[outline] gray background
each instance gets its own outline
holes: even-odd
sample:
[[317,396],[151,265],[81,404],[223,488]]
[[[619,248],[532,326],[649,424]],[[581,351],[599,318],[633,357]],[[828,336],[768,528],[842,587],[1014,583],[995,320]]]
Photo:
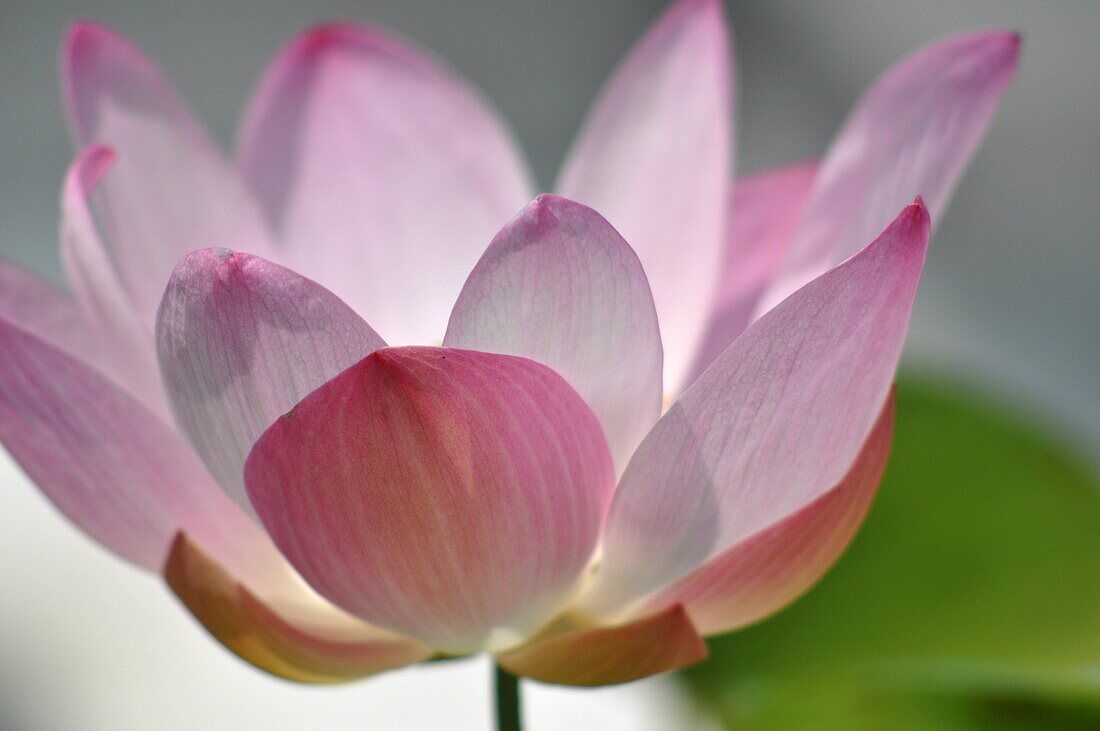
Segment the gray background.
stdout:
[[[1096,223],[1100,138],[1100,2],[837,0],[825,4],[740,2],[728,7],[736,38],[740,80],[739,169],[748,171],[820,154],[861,89],[889,64],[926,42],[963,29],[1002,25],[1024,30],[1025,42],[1021,71],[935,238],[909,341],[908,364],[963,379],[1018,405],[1093,455],[1100,440],[1100,253]],[[299,28],[321,20],[352,19],[384,24],[436,51],[482,88],[510,120],[544,186],[550,182],[589,101],[618,59],[664,5],[650,0],[403,2],[399,0],[238,3],[151,2],[19,3],[3,0],[0,15],[0,253],[57,277],[57,190],[70,153],[58,100],[55,63],[59,39],[69,21],[88,17],[118,27],[159,60],[218,139],[230,145],[238,114],[266,60]],[[224,727],[422,728],[443,718],[458,728],[485,728],[484,662],[453,668],[414,669],[346,689],[321,691],[292,688],[257,675],[206,641],[155,581],[99,552],[60,519],[6,459],[0,459],[0,726],[16,728],[161,728]],[[535,728],[657,728],[673,726],[667,686],[654,681],[605,692],[533,692]]]

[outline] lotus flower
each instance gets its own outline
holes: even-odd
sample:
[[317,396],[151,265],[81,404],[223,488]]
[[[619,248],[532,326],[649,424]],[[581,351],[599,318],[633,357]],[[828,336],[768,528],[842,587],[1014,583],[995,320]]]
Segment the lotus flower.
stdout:
[[1013,75],[1020,44],[1013,33],[985,32],[938,42],[899,64],[871,87],[822,159],[734,180],[730,173],[733,89],[728,36],[718,1],[681,0],[639,42],[596,101],[563,167],[554,195],[537,196],[517,146],[481,97],[435,59],[377,30],[343,25],[318,27],[293,40],[269,67],[244,118],[232,162],[212,144],[154,64],[115,32],[86,22],[71,29],[61,53],[64,96],[79,154],[63,186],[62,256],[71,296],[10,265],[0,268],[0,439],[63,514],[118,556],[164,575],[175,594],[225,647],[267,672],[305,682],[339,682],[434,657],[489,652],[510,672],[555,683],[593,685],[625,681],[696,662],[706,655],[702,636],[734,629],[773,613],[805,591],[843,551],[869,506],[885,463],[891,434],[891,385],[925,256],[931,215],[941,211]]

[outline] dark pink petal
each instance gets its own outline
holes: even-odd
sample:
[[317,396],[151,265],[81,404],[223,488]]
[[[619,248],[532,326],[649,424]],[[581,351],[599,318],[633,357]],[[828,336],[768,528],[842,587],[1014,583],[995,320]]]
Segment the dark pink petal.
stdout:
[[312,29],[292,41],[270,66],[246,115],[240,138],[240,167],[286,247],[292,267],[324,284],[360,312],[366,314],[389,342],[398,344],[437,343],[446,326],[448,312],[465,279],[495,231],[531,198],[531,184],[524,162],[506,129],[484,100],[461,79],[422,52],[373,28],[332,24]]
[[144,322],[122,283],[115,265],[101,240],[88,204],[92,192],[115,159],[114,152],[106,146],[93,146],[84,150],[72,164],[66,176],[62,192],[61,257],[65,271],[86,321],[97,333],[99,361],[112,380],[161,418],[168,418],[169,412],[157,367],[151,324]]
[[704,338],[683,387],[691,384],[749,325],[758,298],[782,263],[808,197],[818,168],[817,162],[803,162],[758,173],[738,180],[730,192],[727,221],[725,257],[719,294],[711,313]]
[[165,569],[165,578],[172,590],[214,637],[232,652],[261,670],[286,679],[307,683],[338,683],[360,678],[427,659],[434,651],[411,639],[392,636],[353,620],[336,623],[320,608],[313,617],[286,618],[271,605],[258,597],[185,535],[181,534],[174,542]]
[[29,476],[63,513],[97,541],[127,560],[160,571],[175,533],[185,531],[196,538],[230,570],[263,591],[278,587],[289,576],[279,555],[261,529],[222,492],[179,437],[144,408],[88,366],[7,321],[0,318],[0,440]]
[[118,152],[118,160],[91,198],[92,208],[121,281],[147,328],[151,329],[163,289],[173,266],[184,253],[197,248],[229,245],[263,254],[267,242],[258,210],[226,160],[195,121],[159,69],[138,48],[112,30],[92,23],[78,23],[69,30],[60,57],[63,95],[77,149],[104,143]]
[[888,402],[855,462],[840,483],[797,512],[740,542],[665,589],[647,603],[645,612],[652,612],[668,606],[684,605],[701,634],[715,634],[732,630],[771,615],[801,595],[829,569],[847,546],[865,517],[887,463],[893,427],[893,398]]
[[620,482],[607,520],[600,571],[586,606],[605,615],[628,611],[635,601],[679,579],[708,560],[805,508],[837,485],[852,466],[875,423],[890,389],[924,260],[930,226],[926,209],[919,203],[906,208],[882,235],[855,257],[807,285],[748,329],[675,403],[638,448]]
[[546,367],[522,358],[443,348],[382,348],[313,392],[260,438],[246,463],[245,478],[253,505],[283,553],[320,595],[368,622],[406,634],[451,654],[508,647],[532,634],[563,607],[592,556],[614,484],[613,464],[596,417],[561,377]]
[[89,363],[98,363],[100,352],[95,333],[72,298],[48,281],[27,271],[10,261],[0,258],[0,317],[32,333],[53,346]]
[[557,188],[564,195],[593,207],[609,220],[638,254],[652,287],[664,343],[666,384],[673,388],[683,380],[699,342],[714,295],[723,254],[722,239],[731,166],[733,130],[731,113],[733,90],[730,44],[719,0],[680,0],[664,15],[628,55],[595,102],[562,169]]
[[329,291],[289,270],[255,256],[209,248],[187,255],[174,269],[159,312],[156,341],[165,386],[178,424],[218,482],[246,511],[253,511],[244,488],[243,463],[256,440],[274,421],[314,389],[384,344],[371,327]]
[[587,207],[556,196],[541,196],[500,231],[472,272],[455,305],[444,342],[446,346],[525,356],[551,367],[568,380],[599,418],[619,470],[660,414],[662,395],[662,350],[656,315],[647,280],[636,255],[604,218]]
[[674,606],[645,617],[617,626],[605,626],[562,631],[501,654],[496,658],[499,664],[514,674],[549,683],[590,687],[628,682],[662,672],[682,668],[703,660],[707,654],[707,649],[683,606]]
[[830,267],[856,253],[886,225],[897,210],[918,195],[923,196],[935,221],[940,219],[954,187],[981,140],[1016,70],[1021,38],[1012,32],[992,31],[959,36],[923,48],[882,75],[862,97],[825,156],[800,225],[777,279],[762,297],[757,308],[757,316]]

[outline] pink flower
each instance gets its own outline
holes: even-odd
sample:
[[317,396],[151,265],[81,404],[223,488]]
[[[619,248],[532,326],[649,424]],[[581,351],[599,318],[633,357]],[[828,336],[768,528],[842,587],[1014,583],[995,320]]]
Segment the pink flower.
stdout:
[[1019,42],[1011,33],[985,32],[937,42],[888,71],[866,94],[823,159],[731,181],[731,49],[718,1],[680,0],[634,49],[598,99],[562,169],[556,195],[538,196],[514,142],[484,101],[436,60],[374,29],[331,25],[304,32],[273,61],[246,113],[234,162],[213,147],[154,64],[114,32],[88,23],[74,26],[62,48],[63,89],[79,154],[63,187],[62,254],[72,297],[9,265],[0,267],[0,439],[61,512],[117,555],[158,572],[213,636],[258,668],[297,680],[329,683],[431,658],[488,651],[516,674],[573,685],[619,682],[699,661],[706,653],[700,636],[731,630],[773,613],[805,591],[840,554],[863,518],[886,461],[892,422],[891,385],[924,259],[931,213],[940,213],[1015,71]]

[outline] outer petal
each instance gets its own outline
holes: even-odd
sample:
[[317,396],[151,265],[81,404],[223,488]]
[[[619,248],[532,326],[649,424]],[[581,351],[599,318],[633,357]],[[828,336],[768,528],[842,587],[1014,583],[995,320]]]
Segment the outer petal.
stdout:
[[619,470],[660,414],[662,395],[662,349],[656,314],[646,277],[635,254],[606,220],[587,207],[557,196],[541,196],[500,232],[472,272],[455,305],[444,342],[445,346],[521,355],[548,365],[566,378],[598,416]]
[[401,344],[438,342],[450,308],[464,280],[496,229],[532,196],[524,161],[494,112],[465,83],[420,52],[371,28],[337,25],[314,28],[294,40],[271,65],[244,120],[240,143],[240,167],[286,246],[294,267],[326,285],[373,321],[389,342]]
[[338,630],[318,628],[287,620],[258,598],[186,536],[181,534],[174,542],[165,569],[165,577],[170,587],[213,636],[238,656],[262,670],[290,680],[312,683],[336,683],[363,677],[426,659],[432,655],[432,649],[412,640],[384,635],[366,625],[344,625]]
[[103,367],[115,382],[159,416],[168,417],[168,409],[157,368],[151,326],[143,321],[120,281],[116,268],[102,243],[88,204],[91,193],[116,157],[112,149],[97,144],[82,151],[68,171],[62,192],[61,254],[64,268],[86,320],[101,340],[98,350]]
[[919,203],[906,209],[884,233],[857,256],[809,284],[754,325],[725,352],[668,411],[638,449],[623,476],[608,517],[601,568],[586,606],[592,611],[610,615],[628,609],[631,602],[665,586],[733,546],[808,506],[841,481],[858,455],[886,399],[900,352],[926,251],[929,229],[928,213]]
[[666,385],[673,388],[683,380],[699,342],[713,298],[723,254],[722,238],[732,153],[730,45],[719,0],[679,0],[641,40],[605,87],[577,138],[560,175],[557,191],[601,211],[638,253],[650,281],[664,339]]
[[104,179],[93,200],[93,207],[119,276],[147,328],[151,328],[163,289],[173,265],[185,252],[205,246],[229,245],[263,254],[266,240],[258,210],[231,168],[190,115],[158,68],[127,40],[108,29],[88,22],[72,26],[62,48],[60,60],[64,98],[77,148],[103,142],[118,151],[118,163]]
[[706,657],[707,649],[682,606],[673,606],[653,615],[618,626],[566,631],[501,654],[497,658],[501,666],[513,673],[549,683],[583,686],[599,686],[633,681],[661,672],[682,668],[700,661]]
[[718,298],[711,313],[704,338],[683,387],[691,384],[749,325],[757,300],[782,264],[808,198],[818,169],[817,162],[804,162],[762,172],[738,180],[730,192],[727,219],[725,258]]
[[918,194],[925,199],[934,219],[942,215],[954,186],[978,145],[1016,69],[1021,41],[1016,33],[993,31],[954,37],[926,47],[885,73],[864,95],[837,136],[824,159],[811,196],[785,262],[777,278],[758,303],[757,316],[836,263],[850,257],[887,224],[895,212]]
[[97,541],[124,558],[150,569],[161,569],[173,536],[183,529],[210,548],[231,571],[267,591],[280,591],[287,574],[280,558],[263,532],[215,485],[181,439],[146,410],[88,366],[7,321],[0,318],[0,439],[15,459],[57,507]]
[[261,437],[247,460],[245,475],[252,503],[282,552],[320,594],[365,620],[415,637],[450,654],[518,644],[562,608],[592,555],[615,480],[611,460],[596,417],[559,375],[535,362],[516,357],[437,348],[388,348],[379,350],[312,393]]
[[890,398],[855,462],[838,485],[799,511],[735,545],[663,591],[647,604],[646,613],[668,606],[683,605],[702,634],[717,634],[749,624],[772,614],[802,594],[820,578],[844,551],[866,514],[886,466],[892,436],[894,404]]
[[268,426],[314,389],[385,343],[359,316],[327,290],[293,272],[258,257],[216,248],[190,253],[174,268],[158,317],[156,340],[164,381],[179,426],[219,483],[246,511],[253,511],[244,489],[243,466],[253,444]]
[[98,363],[100,350],[96,335],[89,326],[76,303],[65,293],[48,281],[25,270],[6,259],[0,258],[0,317],[32,333],[56,348],[63,350],[81,360],[91,363]]

